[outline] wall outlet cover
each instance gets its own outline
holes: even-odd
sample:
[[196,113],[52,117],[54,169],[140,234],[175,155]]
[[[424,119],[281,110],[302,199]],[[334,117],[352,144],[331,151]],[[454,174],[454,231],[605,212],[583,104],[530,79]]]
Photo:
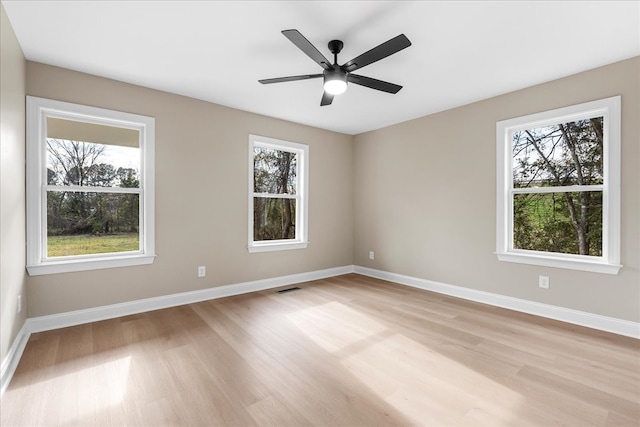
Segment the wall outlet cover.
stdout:
[[545,289],[549,289],[550,284],[549,277],[547,276],[539,276],[539,287]]

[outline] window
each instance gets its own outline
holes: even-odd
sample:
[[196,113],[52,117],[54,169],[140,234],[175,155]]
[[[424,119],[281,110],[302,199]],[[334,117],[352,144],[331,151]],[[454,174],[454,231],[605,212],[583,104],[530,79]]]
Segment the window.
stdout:
[[249,234],[248,246],[249,252],[254,252],[306,248],[308,243],[307,234],[308,146],[254,135],[249,135]]
[[33,97],[27,97],[27,269],[30,275],[37,275],[127,266],[153,263],[154,258],[154,118]]
[[498,260],[612,274],[617,274],[620,267],[620,96],[503,121],[497,123],[497,254]]

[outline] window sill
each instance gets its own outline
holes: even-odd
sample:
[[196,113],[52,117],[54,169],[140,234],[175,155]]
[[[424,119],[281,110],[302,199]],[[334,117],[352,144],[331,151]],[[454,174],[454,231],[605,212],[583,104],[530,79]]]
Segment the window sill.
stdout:
[[44,275],[93,270],[144,265],[148,265],[154,263],[155,255],[132,255],[128,256],[121,256],[105,258],[76,259],[60,261],[48,261],[35,265],[27,265],[27,271],[30,276]]
[[298,241],[294,242],[281,242],[273,243],[275,242],[265,243],[255,243],[248,246],[248,251],[251,253],[261,252],[278,251],[283,250],[306,249],[308,245],[308,242],[303,242]]
[[510,262],[559,268],[599,273],[617,275],[622,265],[617,264],[613,264],[603,261],[598,261],[586,259],[570,258],[565,258],[525,253],[512,253],[496,253],[499,261]]

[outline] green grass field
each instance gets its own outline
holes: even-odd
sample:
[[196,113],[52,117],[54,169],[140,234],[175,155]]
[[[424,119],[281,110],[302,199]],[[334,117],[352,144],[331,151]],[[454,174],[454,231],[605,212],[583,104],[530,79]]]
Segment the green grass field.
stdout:
[[139,248],[139,233],[124,233],[123,234],[93,235],[48,236],[47,251],[47,256],[50,257],[92,254],[98,254],[129,251],[137,251]]

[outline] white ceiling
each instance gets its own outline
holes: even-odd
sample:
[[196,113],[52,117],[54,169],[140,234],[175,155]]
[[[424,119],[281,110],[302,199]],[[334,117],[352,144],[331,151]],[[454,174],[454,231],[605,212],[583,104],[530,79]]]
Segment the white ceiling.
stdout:
[[[27,59],[183,95],[239,109],[348,134],[356,134],[412,119],[640,55],[640,1],[336,1],[41,1],[9,1],[2,2]],[[398,94],[392,95],[351,84],[345,94],[336,97],[331,106],[320,107],[322,79],[265,85],[257,83],[259,79],[322,72],[320,68],[280,33],[286,29],[297,29],[329,59],[333,59],[326,45],[332,38],[344,41],[344,48],[338,59],[340,64],[403,32],[411,41],[413,46],[360,70],[356,73],[405,86]]]

